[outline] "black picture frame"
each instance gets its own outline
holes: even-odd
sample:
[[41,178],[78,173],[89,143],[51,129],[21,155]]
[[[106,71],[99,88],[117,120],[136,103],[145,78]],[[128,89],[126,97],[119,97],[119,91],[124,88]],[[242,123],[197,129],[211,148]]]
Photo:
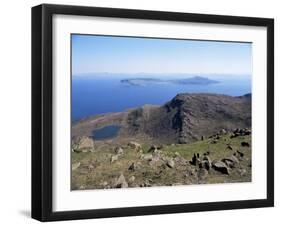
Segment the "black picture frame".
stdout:
[[[127,9],[74,6],[43,4],[32,8],[32,218],[42,221],[49,221],[115,217],[157,214],[203,211],[236,209],[266,207],[270,207],[274,206],[274,20],[266,18],[240,17],[234,16],[211,15],[169,12],[137,10]],[[52,114],[53,107],[52,94],[52,20],[54,14],[74,15],[137,19],[190,22],[203,23],[235,25],[260,26],[267,28],[267,173],[267,198],[254,200],[217,202],[186,204],[176,204],[153,206],[84,210],[79,210],[56,212],[52,210]]]

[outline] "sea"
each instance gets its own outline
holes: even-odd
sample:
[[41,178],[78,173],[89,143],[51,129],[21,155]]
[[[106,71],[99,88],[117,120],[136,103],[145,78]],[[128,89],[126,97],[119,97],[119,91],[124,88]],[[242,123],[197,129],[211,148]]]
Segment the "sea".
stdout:
[[[131,78],[133,76],[123,75],[121,74],[117,76],[89,74],[85,75],[72,75],[72,110],[71,114],[72,122],[74,122],[87,117],[105,113],[118,112],[133,108],[140,107],[146,104],[158,105],[162,105],[169,101],[179,93],[211,93],[224,94],[234,96],[241,96],[251,92],[251,76],[245,75],[234,76],[228,75],[221,75],[213,76],[203,75],[205,77],[218,81],[218,83],[204,85],[165,83],[153,83],[139,86],[122,83],[121,80]],[[175,77],[166,75],[165,79],[178,79]],[[162,79],[164,78],[160,76],[156,78]]]

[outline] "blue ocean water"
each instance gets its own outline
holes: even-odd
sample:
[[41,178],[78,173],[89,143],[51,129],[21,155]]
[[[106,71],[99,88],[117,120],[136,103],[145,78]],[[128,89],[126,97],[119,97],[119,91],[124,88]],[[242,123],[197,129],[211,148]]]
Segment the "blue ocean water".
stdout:
[[126,76],[122,77],[122,76],[113,77],[107,76],[92,76],[88,75],[86,76],[72,76],[72,122],[90,116],[105,113],[123,111],[130,108],[140,107],[146,104],[150,104],[161,105],[169,101],[179,93],[213,93],[224,94],[234,96],[240,96],[251,92],[251,81],[250,77],[243,77],[235,78],[235,76],[229,77],[231,78],[221,76],[218,78],[211,78],[220,82],[207,85],[188,85],[167,83],[155,84],[151,84],[143,86],[137,86],[121,83],[120,81],[127,78]]

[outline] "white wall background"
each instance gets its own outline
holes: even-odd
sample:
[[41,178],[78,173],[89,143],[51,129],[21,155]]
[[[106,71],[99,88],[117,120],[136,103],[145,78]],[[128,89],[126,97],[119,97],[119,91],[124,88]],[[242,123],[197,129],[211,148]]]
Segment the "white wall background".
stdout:
[[[38,222],[30,218],[30,198],[31,138],[31,74],[31,24],[31,7],[44,1],[29,0],[25,1],[16,0],[12,1],[1,1],[0,25],[1,30],[0,41],[0,115],[0,149],[1,153],[0,162],[0,225],[38,225]],[[270,0],[264,1],[254,0],[208,0],[166,0],[91,0],[59,0],[57,1],[47,1],[43,3],[65,4],[142,9],[202,13],[275,18],[275,116],[275,161],[276,165],[275,170],[276,191],[275,208],[267,208],[243,210],[219,211],[213,212],[161,215],[91,220],[60,222],[51,223],[57,225],[124,225],[146,225],[150,224],[171,225],[179,224],[210,225],[224,224],[230,225],[250,225],[259,224],[264,225],[271,223],[280,222],[281,200],[280,194],[281,186],[281,165],[279,164],[281,143],[281,116],[281,107],[280,103],[281,95],[281,89],[276,85],[281,83],[280,75],[281,71],[280,63],[281,57],[281,32],[280,28],[281,20],[279,1]]]

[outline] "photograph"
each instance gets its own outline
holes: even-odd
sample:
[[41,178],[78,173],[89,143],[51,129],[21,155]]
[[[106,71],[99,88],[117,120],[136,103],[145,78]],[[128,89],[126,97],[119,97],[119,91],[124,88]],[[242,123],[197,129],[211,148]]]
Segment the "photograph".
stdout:
[[252,62],[252,42],[241,42],[145,37],[116,36],[88,34],[71,34],[71,179],[71,190],[105,189],[165,186],[180,186],[197,185],[204,186],[208,184],[252,182],[251,120]]

